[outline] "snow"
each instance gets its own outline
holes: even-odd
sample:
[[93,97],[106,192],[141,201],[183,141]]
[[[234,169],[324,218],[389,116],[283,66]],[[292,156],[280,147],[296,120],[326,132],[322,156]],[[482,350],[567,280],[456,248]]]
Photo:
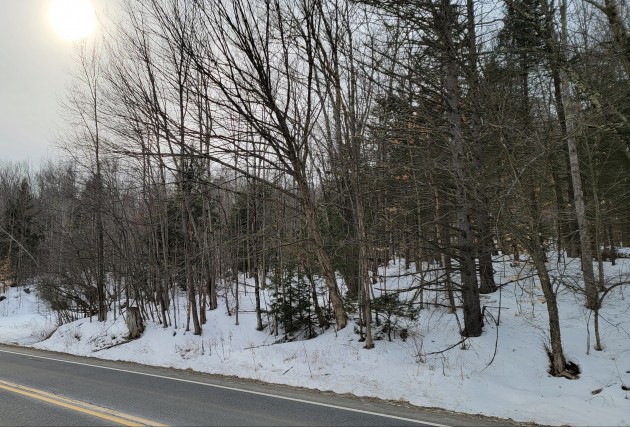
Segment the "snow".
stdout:
[[[0,342],[113,360],[120,360],[248,378],[269,382],[407,402],[417,405],[553,425],[593,425],[630,426],[630,399],[621,386],[630,384],[630,305],[627,300],[630,288],[618,287],[607,296],[602,309],[600,325],[604,351],[594,351],[593,318],[583,306],[583,297],[560,285],[558,298],[565,355],[580,366],[582,373],[578,380],[554,378],[547,373],[548,360],[543,347],[547,334],[547,313],[542,292],[527,263],[515,268],[501,258],[495,266],[497,282],[506,283],[500,292],[482,296],[482,304],[496,319],[501,311],[499,330],[488,314],[483,336],[467,340],[467,349],[462,349],[456,318],[442,308],[428,307],[422,310],[417,321],[403,321],[410,335],[404,342],[396,333],[390,343],[385,333],[372,350],[365,350],[352,322],[339,332],[329,329],[314,339],[275,344],[279,337],[255,330],[254,297],[252,291],[241,297],[240,325],[235,325],[235,317],[227,315],[225,301],[220,301],[218,310],[207,311],[208,318],[200,337],[184,331],[185,311],[183,295],[178,330],[149,321],[142,338],[126,343],[127,329],[122,316],[109,312],[107,323],[87,318],[56,327],[56,317],[37,296],[34,288],[27,295],[22,288],[6,288],[5,301],[0,301]],[[403,270],[401,263],[392,263],[380,272],[388,278],[376,287],[392,289],[408,286],[415,276],[394,277]],[[630,275],[630,259],[619,259],[616,267],[606,263],[606,277],[614,282]],[[579,271],[578,260],[573,261],[554,272],[557,279],[562,272],[566,282]],[[425,291],[425,300],[434,301],[436,293]],[[587,345],[590,327],[590,352]]]

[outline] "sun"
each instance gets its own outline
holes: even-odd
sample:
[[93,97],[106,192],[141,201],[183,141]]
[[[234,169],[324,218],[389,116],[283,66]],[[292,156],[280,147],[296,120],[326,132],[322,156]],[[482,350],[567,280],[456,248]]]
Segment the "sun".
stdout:
[[50,0],[49,7],[49,20],[52,27],[59,36],[64,39],[70,41],[75,41],[87,37],[94,31],[96,20],[94,8],[89,0]]

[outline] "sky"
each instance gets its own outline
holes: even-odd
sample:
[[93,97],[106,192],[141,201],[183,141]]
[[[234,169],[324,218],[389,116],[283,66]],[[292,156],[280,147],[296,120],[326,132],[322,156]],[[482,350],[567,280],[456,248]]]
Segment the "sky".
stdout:
[[[53,143],[55,136],[61,134],[64,126],[59,114],[59,100],[64,98],[67,71],[73,66],[73,42],[65,40],[53,30],[48,17],[50,0],[0,0],[0,161],[25,161],[34,166],[43,160],[59,157],[60,153]],[[107,0],[91,0],[95,7],[102,10]]]

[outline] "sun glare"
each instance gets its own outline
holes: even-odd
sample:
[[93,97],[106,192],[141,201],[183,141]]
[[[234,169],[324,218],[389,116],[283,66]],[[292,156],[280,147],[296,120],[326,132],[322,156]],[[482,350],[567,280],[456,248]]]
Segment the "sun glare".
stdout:
[[96,21],[94,9],[89,0],[50,0],[49,11],[49,20],[52,27],[59,36],[65,40],[74,41],[81,39],[88,36],[93,32]]

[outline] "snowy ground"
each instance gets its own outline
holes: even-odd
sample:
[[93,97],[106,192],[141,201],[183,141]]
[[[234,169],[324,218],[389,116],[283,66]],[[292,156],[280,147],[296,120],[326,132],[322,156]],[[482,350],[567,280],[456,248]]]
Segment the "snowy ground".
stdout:
[[[338,333],[330,329],[312,340],[273,344],[278,338],[255,330],[252,292],[242,296],[239,327],[227,314],[223,300],[216,311],[210,311],[201,337],[149,322],[141,339],[124,343],[128,332],[121,316],[103,323],[83,319],[57,328],[56,318],[37,297],[35,289],[8,288],[4,294],[7,298],[0,302],[0,342],[108,359],[121,360],[257,379],[263,381],[408,402],[417,405],[550,424],[630,426],[630,397],[621,385],[630,385],[630,287],[619,288],[608,296],[602,310],[601,330],[605,351],[594,351],[593,322],[580,297],[560,286],[559,299],[563,342],[567,358],[579,364],[583,372],[579,380],[558,379],[547,375],[547,357],[543,349],[546,333],[546,307],[539,285],[531,277],[527,263],[515,268],[504,262],[496,264],[498,283],[508,283],[501,291],[483,298],[482,303],[496,319],[501,306],[499,330],[488,315],[484,335],[468,341],[467,350],[457,346],[445,352],[439,352],[460,341],[456,318],[442,309],[424,309],[417,323],[407,322],[409,336],[405,342],[397,336],[390,343],[385,335],[371,351],[363,349],[353,323]],[[410,284],[411,276],[399,279],[394,277],[401,269],[400,265],[390,264],[386,271],[387,281],[377,286],[392,289]],[[630,258],[613,267],[606,263],[606,276],[614,283],[630,273]],[[587,327],[590,323],[591,350],[587,355]],[[573,272],[579,267],[575,260],[564,273]],[[434,300],[434,293],[425,292],[425,299]]]

